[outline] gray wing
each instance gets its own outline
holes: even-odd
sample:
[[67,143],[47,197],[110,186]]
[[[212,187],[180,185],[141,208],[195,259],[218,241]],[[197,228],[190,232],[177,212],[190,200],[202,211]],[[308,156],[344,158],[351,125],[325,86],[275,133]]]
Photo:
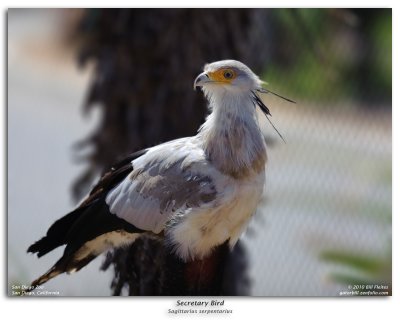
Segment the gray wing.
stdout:
[[166,222],[176,213],[204,207],[204,210],[216,206],[221,195],[217,187],[218,180],[225,179],[206,159],[203,151],[192,138],[183,138],[151,148],[146,154],[132,162],[133,170],[121,183],[108,193],[106,200],[112,213],[141,229],[158,233],[162,231]]

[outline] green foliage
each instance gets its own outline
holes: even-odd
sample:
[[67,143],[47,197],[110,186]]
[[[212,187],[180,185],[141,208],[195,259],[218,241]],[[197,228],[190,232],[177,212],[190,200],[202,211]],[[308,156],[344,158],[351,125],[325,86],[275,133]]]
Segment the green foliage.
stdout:
[[384,256],[368,255],[364,255],[353,252],[331,251],[325,251],[320,256],[321,260],[328,263],[331,263],[344,270],[340,272],[334,271],[328,276],[331,280],[339,284],[350,285],[387,285],[391,288],[392,261],[391,256],[391,249]]
[[[372,256],[368,256],[358,255],[353,252],[326,251],[321,254],[321,259],[325,261],[349,267],[355,271],[369,275],[374,277],[380,274],[385,269],[386,265],[386,259],[382,259],[381,257]],[[348,277],[343,277],[345,278],[349,280]]]
[[370,65],[372,75],[371,80],[376,88],[383,94],[387,95],[391,95],[392,83],[392,15],[380,15],[374,22],[372,26],[370,35],[373,46],[373,58]]
[[392,47],[392,27],[391,10],[385,9],[366,10],[338,9],[283,9],[274,11],[275,17],[279,22],[279,33],[277,45],[282,47],[278,50],[279,56],[273,57],[274,62],[268,65],[263,76],[266,81],[274,84],[277,89],[300,100],[310,101],[319,106],[338,104],[342,101],[352,102],[354,105],[363,104],[391,105],[392,61],[391,55]]

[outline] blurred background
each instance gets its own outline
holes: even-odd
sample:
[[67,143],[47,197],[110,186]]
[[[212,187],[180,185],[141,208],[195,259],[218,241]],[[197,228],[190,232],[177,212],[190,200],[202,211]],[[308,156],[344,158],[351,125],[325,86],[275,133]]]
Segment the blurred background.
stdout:
[[[206,62],[231,58],[243,61],[266,81],[269,89],[296,101],[295,106],[273,96],[263,96],[273,115],[272,120],[284,137],[285,144],[263,119],[263,129],[269,149],[265,195],[256,215],[241,241],[245,259],[246,288],[237,293],[258,296],[337,296],[351,284],[383,284],[391,286],[391,228],[392,164],[391,160],[392,28],[391,9],[105,9],[88,10],[56,9],[10,9],[8,14],[8,292],[12,284],[27,284],[50,267],[62,253],[61,248],[40,259],[26,253],[27,247],[45,234],[50,224],[76,206],[102,171],[121,155],[181,136],[193,135],[204,120],[207,110],[201,93],[192,91],[193,80]],[[48,291],[59,290],[65,296],[109,296],[114,270],[99,271],[103,258],[99,258],[74,276],[62,275],[45,285]]]

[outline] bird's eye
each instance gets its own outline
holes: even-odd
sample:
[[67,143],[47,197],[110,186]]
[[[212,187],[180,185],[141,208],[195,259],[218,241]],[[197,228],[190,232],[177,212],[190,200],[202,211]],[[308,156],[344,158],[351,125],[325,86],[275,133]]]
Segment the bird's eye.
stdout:
[[224,71],[224,75],[225,79],[232,79],[233,75],[234,75],[233,71],[229,70],[225,70],[227,71]]
[[215,81],[220,83],[231,84],[232,80],[236,78],[237,77],[236,70],[232,68],[222,68],[215,71],[208,72],[208,75],[212,81]]

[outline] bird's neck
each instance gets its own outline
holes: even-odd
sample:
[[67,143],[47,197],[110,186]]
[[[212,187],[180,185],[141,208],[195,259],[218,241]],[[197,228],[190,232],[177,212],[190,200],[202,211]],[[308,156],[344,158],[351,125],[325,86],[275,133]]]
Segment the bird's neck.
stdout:
[[198,135],[207,156],[220,171],[235,178],[239,178],[259,173],[264,169],[267,158],[265,142],[257,120],[254,106],[249,94],[227,94],[216,97],[210,97],[210,107],[212,112],[200,129]]

